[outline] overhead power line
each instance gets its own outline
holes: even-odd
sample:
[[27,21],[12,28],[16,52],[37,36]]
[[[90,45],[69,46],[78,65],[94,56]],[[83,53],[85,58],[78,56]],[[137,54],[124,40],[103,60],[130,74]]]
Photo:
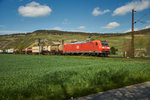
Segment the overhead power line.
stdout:
[[143,23],[141,24],[145,24],[146,23],[140,20],[142,19],[148,14],[144,14],[144,15],[139,18],[139,19],[134,22],[135,25],[137,22]]

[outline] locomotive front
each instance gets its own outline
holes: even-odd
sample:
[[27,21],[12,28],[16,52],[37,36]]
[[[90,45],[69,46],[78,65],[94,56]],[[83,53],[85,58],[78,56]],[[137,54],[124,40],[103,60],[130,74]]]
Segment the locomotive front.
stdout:
[[110,52],[110,48],[107,41],[101,41],[102,49],[102,53],[107,56]]

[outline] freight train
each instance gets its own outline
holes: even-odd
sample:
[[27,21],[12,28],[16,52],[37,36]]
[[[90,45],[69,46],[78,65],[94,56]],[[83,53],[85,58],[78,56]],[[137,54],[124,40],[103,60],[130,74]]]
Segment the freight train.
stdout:
[[[85,55],[102,56],[108,56],[108,55],[110,52],[110,48],[107,41],[93,40],[91,41],[85,41],[77,42],[62,44],[58,44],[47,46],[35,46],[31,48],[26,48],[22,49],[21,53],[24,54],[35,54],[52,55]],[[11,48],[13,49],[0,50],[0,53],[11,53],[18,54],[20,50],[16,49]]]

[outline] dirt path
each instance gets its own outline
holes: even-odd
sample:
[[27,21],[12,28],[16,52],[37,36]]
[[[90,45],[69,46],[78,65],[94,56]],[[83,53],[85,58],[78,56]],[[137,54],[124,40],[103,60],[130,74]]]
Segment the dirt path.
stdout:
[[95,94],[83,97],[82,97],[75,99],[72,100],[150,100],[150,81],[148,82],[147,82],[139,84],[129,86],[122,88],[111,90],[104,92],[102,92]]

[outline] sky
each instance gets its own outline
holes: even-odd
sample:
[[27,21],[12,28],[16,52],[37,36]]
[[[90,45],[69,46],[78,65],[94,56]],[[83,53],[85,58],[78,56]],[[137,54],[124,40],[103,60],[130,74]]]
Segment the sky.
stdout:
[[135,30],[139,30],[143,29],[148,28],[150,27],[150,0],[0,0],[0,35],[7,34],[32,32],[36,30],[58,30],[67,31],[88,32],[95,33],[93,32],[100,33],[123,33],[127,32],[131,30],[131,22],[132,14],[131,12],[133,8],[136,12],[134,14],[134,18],[136,23],[135,26]]

